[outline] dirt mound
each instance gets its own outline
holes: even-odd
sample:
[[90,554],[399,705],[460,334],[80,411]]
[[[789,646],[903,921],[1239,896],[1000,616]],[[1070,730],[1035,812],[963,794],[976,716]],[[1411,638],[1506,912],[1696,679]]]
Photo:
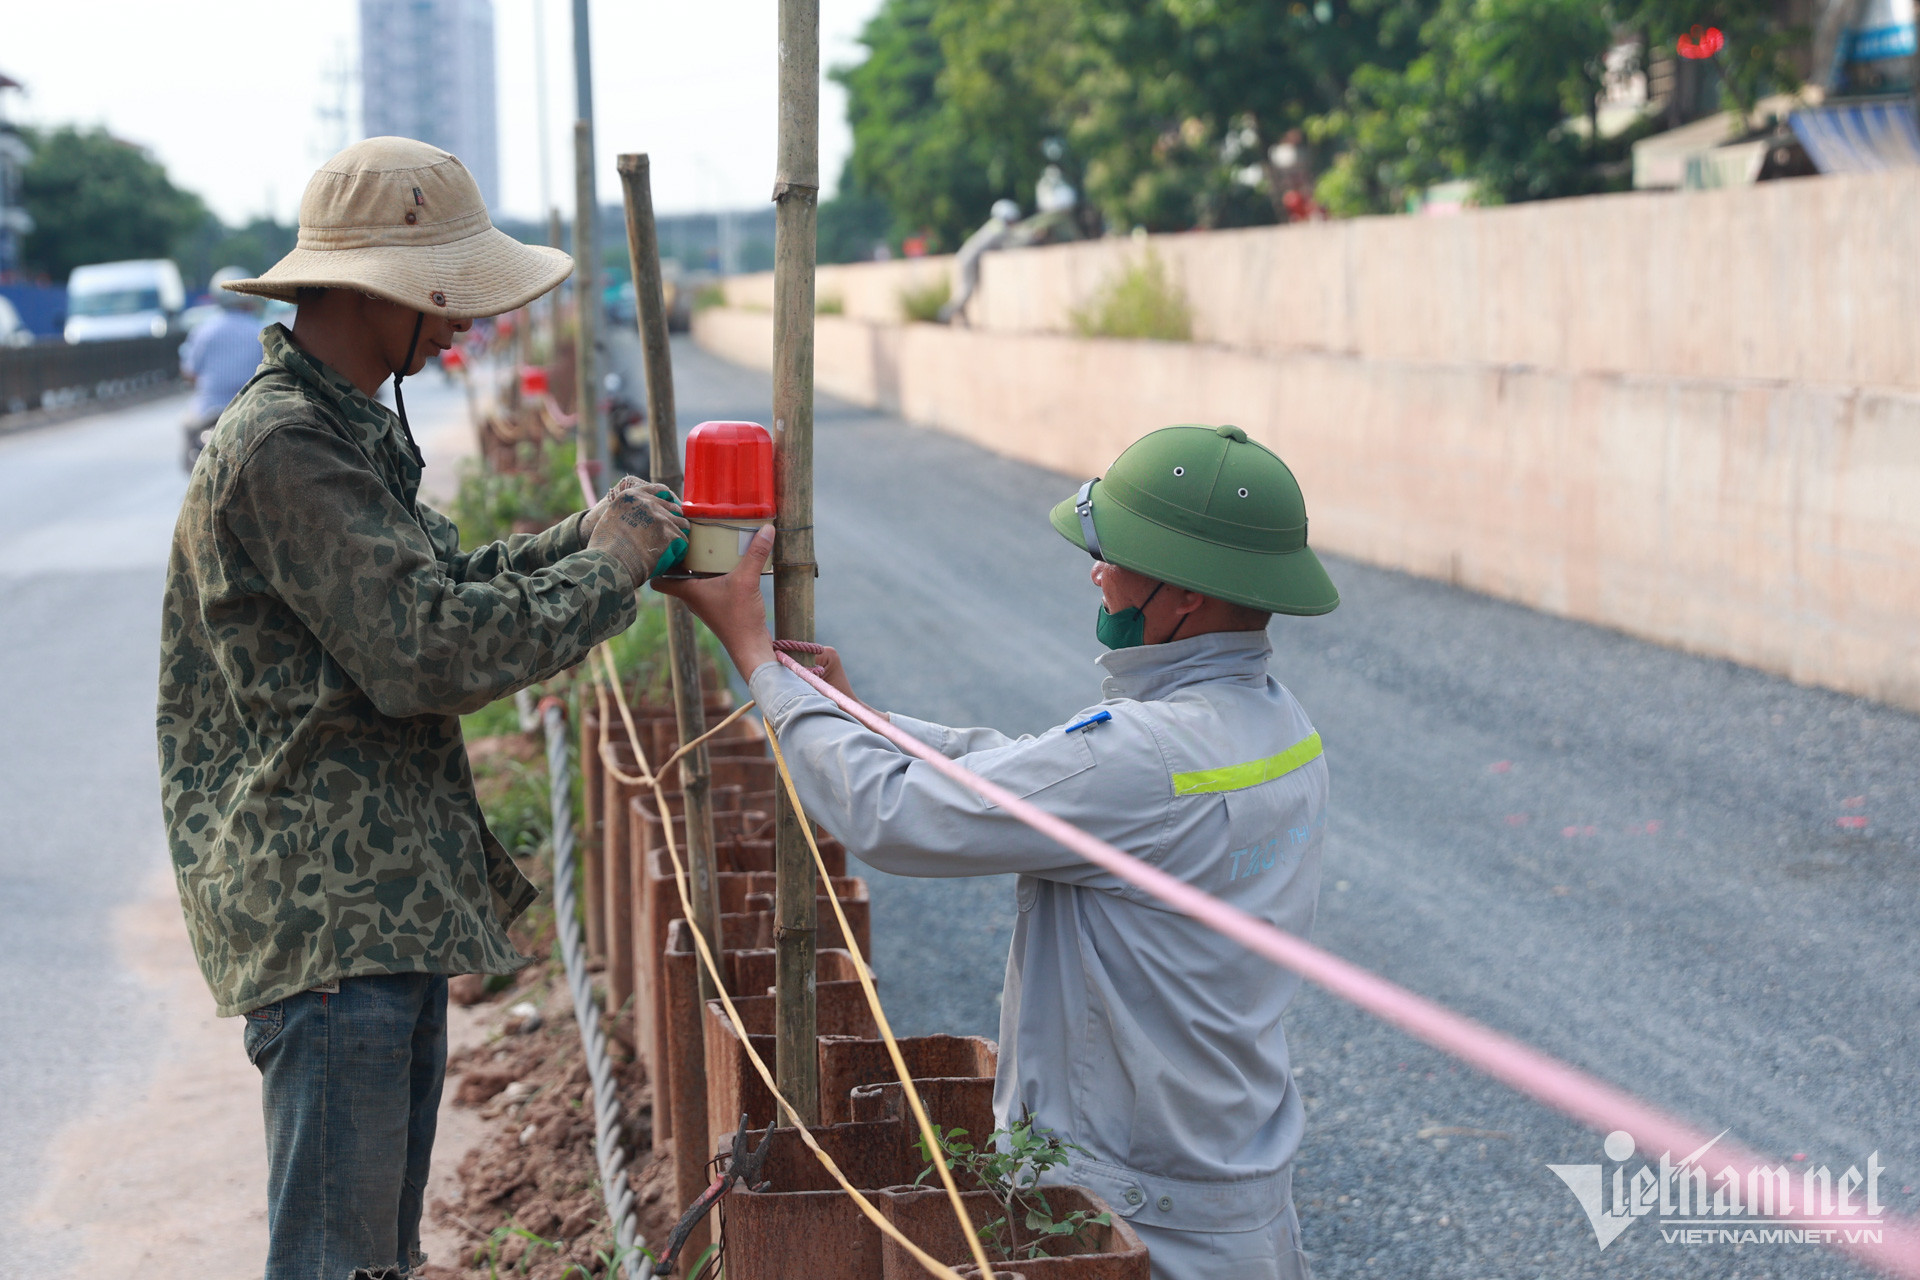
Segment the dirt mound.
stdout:
[[[518,863],[544,894],[510,931],[522,954],[550,957],[507,979],[468,975],[450,981],[451,1002],[485,1012],[486,1041],[449,1057],[446,1087],[455,1108],[472,1109],[486,1127],[484,1136],[459,1163],[457,1199],[436,1198],[426,1209],[432,1220],[463,1240],[457,1257],[435,1256],[421,1272],[422,1280],[490,1280],[510,1276],[539,1280],[598,1278],[618,1270],[598,1172],[594,1113],[588,1074],[563,970],[556,959],[549,867],[544,857],[526,856]],[[661,1245],[679,1212],[672,1199],[671,1147],[652,1150],[652,1103],[643,1067],[634,1058],[630,1017],[625,1026],[607,1026],[631,1181],[639,1209],[641,1239]],[[538,736],[506,735],[470,742],[478,786],[503,812],[489,815],[498,832],[522,809],[538,818],[544,813],[544,770],[538,768]],[[544,830],[529,827],[528,841],[544,839]]]
[[[492,1280],[495,1275],[555,1280],[608,1276],[614,1245],[599,1182],[588,1072],[566,987],[550,962],[529,970],[514,987],[493,997],[500,1033],[487,1043],[449,1060],[447,1085],[457,1106],[474,1108],[489,1125],[488,1136],[459,1165],[459,1201],[436,1200],[428,1209],[437,1220],[462,1231],[468,1239],[460,1259],[434,1259],[422,1272],[423,1280]],[[641,1237],[651,1244],[663,1242],[679,1210],[670,1203],[671,1149],[651,1150],[651,1096],[641,1066],[617,1038],[609,1046],[622,1109],[623,1144],[635,1166],[628,1171],[640,1209]],[[505,1030],[530,1021],[515,1007],[532,1002],[539,1014],[537,1026],[516,1034]]]

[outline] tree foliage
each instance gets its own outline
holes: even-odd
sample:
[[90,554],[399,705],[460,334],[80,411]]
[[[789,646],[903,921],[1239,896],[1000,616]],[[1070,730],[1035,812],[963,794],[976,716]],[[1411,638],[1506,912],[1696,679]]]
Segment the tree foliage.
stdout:
[[1101,54],[1106,83],[1090,94],[1072,137],[1088,158],[1088,191],[1112,223],[1166,230],[1284,220],[1284,182],[1272,155],[1277,144],[1345,103],[1355,74],[1364,69],[1396,74],[1414,57],[1428,0],[1321,0],[1313,4],[1252,0],[1102,0],[1088,25]]
[[[1603,5],[1590,0],[1444,0],[1421,27],[1421,53],[1397,74],[1372,65],[1359,70],[1347,102],[1313,123],[1317,136],[1339,144],[1341,154],[1320,187],[1322,200],[1338,214],[1391,209],[1409,193],[1448,179],[1471,178],[1485,204],[1597,190],[1606,180],[1596,166],[1616,157],[1593,125],[1614,28]],[[1585,130],[1564,127],[1571,118],[1589,122]]]
[[1795,87],[1789,54],[1808,34],[1784,22],[1777,0],[885,0],[863,34],[866,61],[833,73],[847,88],[855,143],[842,190],[885,202],[899,232],[929,230],[936,248],[954,248],[1002,196],[1031,209],[1035,182],[1050,159],[1082,193],[1084,229],[1184,229],[1283,220],[1289,184],[1276,144],[1287,142],[1319,176],[1319,197],[1341,214],[1390,210],[1434,182],[1469,179],[1483,202],[1516,201],[1607,189],[1623,182],[1632,132],[1603,138],[1597,111],[1610,78],[1647,72],[1647,50],[1672,51],[1675,39],[1698,24],[1720,26],[1727,46],[1704,73],[1727,104],[1749,109],[1761,95]]
[[876,246],[885,245],[892,239],[893,213],[885,201],[873,195],[843,190],[839,195],[821,202],[818,208],[817,258],[820,263],[847,263],[867,260],[872,257]]
[[176,241],[172,253],[190,287],[202,286],[212,272],[226,266],[237,266],[257,274],[269,268],[295,246],[298,228],[259,215],[240,227],[228,227],[209,211],[190,233]]
[[935,21],[943,0],[886,0],[860,37],[869,54],[862,63],[830,73],[847,89],[849,122],[855,143],[842,184],[842,191],[882,198],[893,211],[896,233],[930,228],[937,248],[953,248],[995,199],[982,154],[973,145],[972,132],[940,86],[944,62]]
[[[1806,34],[1782,22],[1772,0],[1723,0],[1716,4],[1681,4],[1671,0],[1440,0],[1419,30],[1420,53],[1398,72],[1374,64],[1358,69],[1345,103],[1312,122],[1313,133],[1338,157],[1318,188],[1322,201],[1336,213],[1383,212],[1399,207],[1409,195],[1439,181],[1469,179],[1481,203],[1503,203],[1616,189],[1626,183],[1630,143],[1653,124],[1603,138],[1598,111],[1609,78],[1648,73],[1653,49],[1671,65],[1674,40],[1695,25],[1720,25],[1728,40],[1725,52],[1710,66],[1731,106],[1750,111],[1761,94],[1794,87],[1797,82],[1786,54]],[[1609,50],[1630,53],[1608,67]]]
[[45,132],[27,132],[33,152],[21,175],[22,203],[36,224],[23,245],[23,266],[62,281],[76,265],[127,259],[169,256],[211,217],[198,196],[175,187],[160,164],[144,150],[111,137],[102,129],[83,130],[68,126]]

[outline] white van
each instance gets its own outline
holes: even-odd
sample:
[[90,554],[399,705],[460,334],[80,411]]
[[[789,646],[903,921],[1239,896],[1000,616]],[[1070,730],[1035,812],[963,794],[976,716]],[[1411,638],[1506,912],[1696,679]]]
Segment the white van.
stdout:
[[183,282],[177,266],[167,259],[147,259],[88,265],[75,268],[69,277],[65,339],[68,343],[147,337],[165,337],[172,329],[186,302]]

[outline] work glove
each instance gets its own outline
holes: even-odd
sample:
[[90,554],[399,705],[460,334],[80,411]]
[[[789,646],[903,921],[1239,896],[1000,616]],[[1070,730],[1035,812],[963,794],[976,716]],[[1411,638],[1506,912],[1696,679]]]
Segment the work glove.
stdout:
[[[611,489],[583,513],[579,532],[583,542],[589,542],[600,519],[618,495],[626,490],[650,483],[636,476],[628,475],[620,478]],[[677,503],[678,499],[667,489],[659,489],[655,492],[669,502]]]
[[623,564],[637,582],[647,579],[684,556],[688,524],[671,492],[633,485],[616,489],[609,497],[607,509],[595,523],[587,547],[605,551]]
[[[669,571],[681,564],[684,560],[689,547],[689,540],[685,535],[674,539],[659,560],[655,563],[651,577],[656,577]],[[670,490],[663,488],[656,491],[656,496],[671,505],[676,514],[680,514],[679,500]]]

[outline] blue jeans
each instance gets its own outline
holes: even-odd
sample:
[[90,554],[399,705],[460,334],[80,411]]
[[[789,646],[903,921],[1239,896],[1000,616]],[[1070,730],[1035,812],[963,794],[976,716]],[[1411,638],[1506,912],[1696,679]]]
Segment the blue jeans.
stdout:
[[268,1153],[269,1251],[264,1280],[348,1280],[357,1272],[404,1276],[426,1259],[419,1251],[419,1226],[445,1071],[447,979],[442,975],[406,974],[341,979],[338,993],[303,992],[246,1014],[244,1048],[260,1071]]

